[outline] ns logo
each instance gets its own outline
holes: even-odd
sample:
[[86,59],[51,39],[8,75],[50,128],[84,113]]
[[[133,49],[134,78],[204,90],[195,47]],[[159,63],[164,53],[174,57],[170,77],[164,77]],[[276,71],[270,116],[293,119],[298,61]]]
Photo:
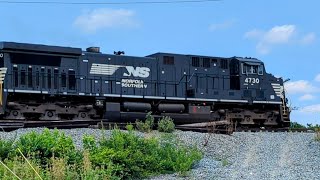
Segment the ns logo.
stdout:
[[128,73],[125,72],[123,75],[123,76],[127,76],[127,77],[131,76],[145,78],[149,77],[150,73],[150,69],[146,67],[138,67],[134,68],[133,66],[125,66],[126,70],[127,68]]
[[103,75],[113,75],[117,70],[121,68],[125,68],[127,72],[125,72],[124,71],[123,76],[129,77],[131,76],[136,77],[145,78],[149,77],[150,73],[150,68],[146,67],[139,67],[127,66],[119,65],[101,64],[93,63],[90,70],[90,74]]

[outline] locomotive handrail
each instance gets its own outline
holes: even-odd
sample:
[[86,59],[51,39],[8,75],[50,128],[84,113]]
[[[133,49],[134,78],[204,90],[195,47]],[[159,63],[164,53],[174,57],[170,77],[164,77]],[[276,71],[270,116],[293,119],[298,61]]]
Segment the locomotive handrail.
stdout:
[[197,73],[193,72],[193,74],[192,74],[187,82],[188,83],[189,83],[194,75],[195,74]]

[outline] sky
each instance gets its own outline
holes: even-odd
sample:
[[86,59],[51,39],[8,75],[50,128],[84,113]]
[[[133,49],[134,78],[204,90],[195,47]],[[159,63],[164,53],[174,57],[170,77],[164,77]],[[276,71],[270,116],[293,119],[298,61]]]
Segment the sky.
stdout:
[[[287,96],[290,101],[290,106],[294,108],[291,115],[291,120],[304,124],[311,123],[320,125],[320,66],[319,41],[320,33],[319,13],[320,1],[314,0],[305,1],[293,0],[270,0],[266,1],[246,0],[221,0],[219,1],[192,3],[150,4],[98,4],[94,5],[48,4],[0,3],[0,41],[6,41],[47,44],[85,48],[91,46],[100,46],[103,53],[112,53],[119,50],[125,51],[127,55],[144,56],[157,52],[165,52],[227,57],[237,56],[246,57],[254,57],[262,60],[265,64],[267,72],[279,77],[290,80],[285,84]],[[97,0],[87,0],[69,1],[65,0],[62,2],[106,2]],[[115,0],[110,2],[134,2],[127,0]]]

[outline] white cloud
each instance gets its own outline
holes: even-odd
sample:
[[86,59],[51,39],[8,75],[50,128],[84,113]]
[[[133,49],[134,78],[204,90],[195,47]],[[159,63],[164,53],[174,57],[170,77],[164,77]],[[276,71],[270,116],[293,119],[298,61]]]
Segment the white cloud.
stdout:
[[122,9],[108,9],[102,8],[104,9],[97,9],[87,12],[84,13],[76,18],[73,24],[77,27],[81,29],[86,32],[93,33],[101,29],[119,27],[137,27],[138,23],[134,20],[135,12],[130,10]]
[[314,100],[316,97],[310,94],[306,94],[302,96],[298,99],[301,101],[303,101]]
[[271,51],[274,46],[281,45],[289,44],[298,41],[300,45],[301,44],[309,44],[315,41],[316,35],[315,37],[315,33],[311,33],[298,37],[299,34],[295,25],[284,25],[280,26],[275,26],[270,29],[266,31],[261,30],[257,29],[254,29],[245,33],[244,36],[247,39],[252,39],[257,40],[256,50],[260,53],[263,54],[267,54]]
[[316,105],[312,105],[304,107],[299,111],[306,113],[320,113],[320,104],[314,104]]
[[227,29],[233,26],[234,25],[234,21],[233,20],[230,20],[220,23],[211,24],[209,27],[209,29],[210,31],[223,30]]
[[320,74],[319,74],[315,77],[315,81],[320,82]]
[[293,25],[285,25],[281,26],[276,26],[274,27],[264,34],[264,36],[262,40],[263,43],[270,44],[281,44],[288,43],[292,38],[296,30],[296,27]]
[[260,38],[264,33],[265,32],[255,29],[252,30],[245,33],[244,37],[248,39],[253,39]]
[[285,88],[289,95],[290,94],[307,93],[318,92],[319,90],[320,89],[314,86],[309,82],[305,80],[300,80],[298,81],[289,82],[285,83]]
[[303,37],[302,36],[301,43],[302,44],[304,44],[305,45],[313,43],[316,39],[316,37],[315,33],[310,33],[308,34]]

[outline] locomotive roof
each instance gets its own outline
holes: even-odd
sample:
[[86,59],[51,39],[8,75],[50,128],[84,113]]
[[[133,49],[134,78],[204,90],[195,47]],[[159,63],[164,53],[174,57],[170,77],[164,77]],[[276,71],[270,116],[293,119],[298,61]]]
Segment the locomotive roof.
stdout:
[[[0,49],[5,50],[12,51],[33,52],[46,53],[60,55],[66,55],[79,56],[83,54],[90,55],[100,56],[109,55],[113,55],[111,54],[97,53],[87,52],[89,51],[84,51],[80,48],[58,46],[56,46],[37,44],[24,43],[8,42],[0,42]],[[151,54],[145,57],[146,58],[154,58],[154,56],[160,56],[164,55],[179,56],[198,57],[202,57],[218,59],[226,59],[226,60],[230,59],[235,58],[240,61],[251,63],[264,63],[260,60],[255,58],[231,57],[230,58],[222,57],[211,56],[199,55],[184,54],[168,53],[159,52],[157,53]],[[127,56],[126,54],[126,57],[136,57],[134,56]]]
[[147,57],[166,55],[177,56],[181,56],[198,57],[202,57],[218,59],[230,59],[230,60],[234,58],[240,61],[255,63],[264,63],[260,60],[255,58],[247,57],[223,57],[211,56],[197,55],[185,54],[181,54],[169,53],[157,52],[159,53],[155,53],[147,56]]
[[7,50],[16,51],[33,52],[37,52],[54,54],[71,55],[75,56],[79,56],[83,53],[82,52],[81,48],[66,47],[58,46],[52,46],[36,44],[23,43],[9,42],[0,42],[0,49]]
[[251,58],[245,57],[246,58],[239,57],[235,57],[237,60],[242,61],[256,63],[264,63],[260,60],[255,58]]

